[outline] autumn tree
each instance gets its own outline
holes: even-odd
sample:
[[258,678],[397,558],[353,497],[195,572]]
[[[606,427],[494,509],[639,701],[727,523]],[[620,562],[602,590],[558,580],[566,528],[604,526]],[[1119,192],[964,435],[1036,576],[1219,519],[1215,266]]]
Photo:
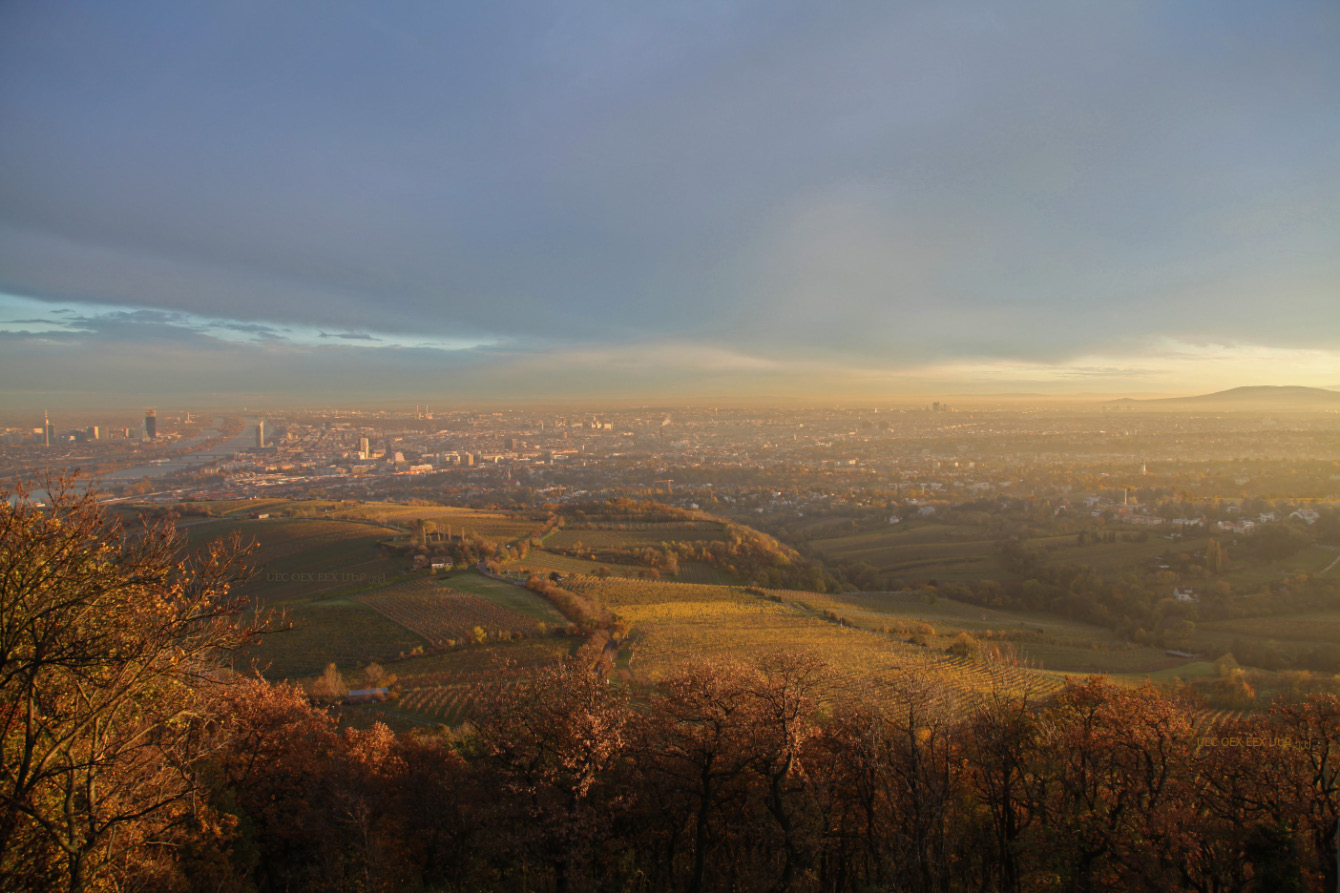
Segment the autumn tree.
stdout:
[[343,676],[339,671],[335,663],[328,663],[324,669],[322,675],[313,682],[311,688],[311,693],[313,697],[319,700],[332,703],[345,697],[350,690]]
[[762,677],[755,689],[756,711],[755,771],[759,773],[765,785],[764,801],[768,812],[776,824],[782,844],[783,868],[778,885],[780,889],[793,889],[798,873],[809,866],[812,831],[806,827],[805,817],[809,811],[806,756],[810,740],[819,733],[813,717],[826,667],[820,660],[808,653],[778,652],[765,658],[760,665]]
[[[439,889],[461,874],[470,860],[469,807],[487,800],[470,782],[461,759],[440,735],[396,736],[379,723],[366,730],[338,729],[334,716],[316,706],[297,686],[275,685],[252,679],[230,687],[216,721],[229,744],[212,758],[210,769],[220,788],[212,793],[238,821],[227,861],[237,870],[235,889],[284,890],[368,890]],[[197,889],[229,889],[225,884],[215,883]]]
[[1336,853],[1340,851],[1340,697],[1333,694],[1310,695],[1302,702],[1280,702],[1273,705],[1267,727],[1272,748],[1280,758],[1266,768],[1276,775],[1271,786],[1282,795],[1276,814],[1284,832],[1296,838],[1309,855],[1304,861],[1322,889],[1336,889],[1340,879]]
[[1225,571],[1227,564],[1227,557],[1223,548],[1216,540],[1210,539],[1207,545],[1205,553],[1205,560],[1206,570],[1213,575],[1219,575]]
[[968,771],[967,789],[972,793],[983,821],[984,840],[979,852],[981,869],[991,888],[1007,893],[1020,891],[1029,856],[1020,845],[1038,815],[1036,789],[1042,754],[1035,708],[1027,696],[1013,697],[997,690],[990,701],[971,716],[964,739],[964,756]]
[[183,541],[168,518],[131,531],[101,507],[93,492],[78,493],[72,481],[50,483],[46,506],[22,489],[0,494],[0,743],[0,886],[6,890],[135,886],[136,874],[174,841],[174,835],[201,818],[195,797],[201,784],[190,768],[218,745],[210,727],[211,699],[224,677],[221,659],[255,637],[255,629],[242,621],[243,602],[232,593],[243,551],[236,542],[212,544],[193,556],[181,558]]
[[[643,760],[651,783],[670,819],[678,825],[668,830],[674,840],[684,837],[690,865],[684,887],[692,893],[706,889],[714,857],[733,831],[753,823],[733,820],[726,807],[747,799],[755,777],[751,771],[758,757],[756,737],[760,705],[755,693],[763,680],[756,669],[728,661],[699,659],[661,684],[645,734]],[[716,864],[714,874],[728,876],[738,872],[738,866]],[[679,854],[671,852],[672,863]]]
[[481,767],[492,791],[495,855],[510,867],[530,866],[551,876],[558,892],[584,887],[582,880],[601,844],[612,832],[617,810],[609,789],[610,772],[625,751],[631,712],[624,697],[612,689],[603,675],[584,661],[572,660],[540,672],[535,678],[497,690],[479,722],[476,745],[481,753]]
[[1032,843],[1061,879],[1061,889],[1079,891],[1100,887],[1160,890],[1186,860],[1184,833],[1194,821],[1194,812],[1185,812],[1192,798],[1185,773],[1191,757],[1192,735],[1188,712],[1147,685],[1138,689],[1122,689],[1105,680],[1091,676],[1086,682],[1069,682],[1039,718],[1039,742],[1047,756],[1035,806],[1040,816]]

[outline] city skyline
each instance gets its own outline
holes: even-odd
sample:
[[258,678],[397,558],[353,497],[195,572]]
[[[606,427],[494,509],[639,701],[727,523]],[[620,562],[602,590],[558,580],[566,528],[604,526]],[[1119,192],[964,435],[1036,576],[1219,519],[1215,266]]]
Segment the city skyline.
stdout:
[[125,405],[252,405],[587,400],[872,400],[1027,392],[1068,398],[1203,393],[1244,385],[1340,386],[1340,59],[1340,12],[1330,3],[1036,4],[1002,10],[990,4],[811,7],[802,4],[471,8],[324,6],[320,9],[138,3],[6,9],[0,25],[0,410]]

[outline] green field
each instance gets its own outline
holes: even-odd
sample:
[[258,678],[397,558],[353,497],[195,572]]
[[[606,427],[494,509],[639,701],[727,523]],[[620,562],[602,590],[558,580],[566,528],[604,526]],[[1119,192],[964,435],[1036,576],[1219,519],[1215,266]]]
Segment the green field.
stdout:
[[996,541],[987,537],[986,530],[973,527],[914,522],[835,538],[815,540],[810,544],[817,554],[828,559],[868,563],[888,579],[899,578],[909,581],[934,579],[959,581],[1006,578],[1008,574],[996,559]]
[[509,572],[534,573],[546,575],[552,572],[568,575],[594,574],[599,568],[605,567],[614,575],[630,578],[639,578],[647,571],[645,567],[587,560],[564,555],[560,555],[539,549],[531,549],[525,558],[507,563],[504,568]]
[[550,625],[565,625],[567,621],[545,598],[520,586],[490,578],[473,571],[469,571],[450,576],[443,581],[444,585],[456,590],[480,596],[502,607]]
[[1102,573],[1118,573],[1133,568],[1143,570],[1150,568],[1156,558],[1185,554],[1192,555],[1203,554],[1209,541],[1209,536],[1190,536],[1170,541],[1152,532],[1146,542],[1127,542],[1079,544],[1075,535],[1029,540],[1030,545],[1042,546],[1046,551],[1048,564],[1066,564],[1089,567]]
[[1246,639],[1261,638],[1270,640],[1309,643],[1319,643],[1323,642],[1340,643],[1340,610],[1328,612],[1311,612],[1299,615],[1286,615],[1274,617],[1248,618],[1209,622],[1200,625],[1200,630],[1226,633]]
[[[1312,543],[1286,559],[1270,564],[1240,569],[1230,566],[1224,577],[1237,591],[1244,592],[1262,588],[1284,577],[1300,573],[1319,575],[1340,555],[1335,549]],[[1339,569],[1333,568],[1325,575],[1326,579],[1337,577]]]
[[1273,651],[1284,657],[1313,651],[1334,656],[1340,647],[1340,608],[1328,610],[1316,610],[1270,617],[1247,618],[1199,623],[1191,639],[1195,648],[1209,659],[1233,651],[1239,642]]
[[[984,579],[1005,581],[1018,579],[998,561],[999,539],[980,527],[930,522],[913,522],[903,525],[813,541],[811,545],[819,555],[831,559],[868,563],[888,580],[899,579],[905,582],[940,580],[961,582]],[[1130,568],[1147,569],[1157,556],[1204,552],[1209,536],[1199,536],[1171,541],[1152,532],[1145,542],[1090,543],[1080,546],[1074,533],[1029,539],[1027,544],[1040,550],[1047,564],[1087,566],[1103,573],[1118,573]],[[1132,531],[1121,529],[1121,536],[1129,536]]]

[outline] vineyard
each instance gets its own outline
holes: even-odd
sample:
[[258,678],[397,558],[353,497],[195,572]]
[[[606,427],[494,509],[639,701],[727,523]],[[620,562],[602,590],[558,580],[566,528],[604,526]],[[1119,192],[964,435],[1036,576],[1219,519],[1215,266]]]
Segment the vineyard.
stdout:
[[325,520],[284,518],[265,520],[223,520],[184,528],[193,547],[237,532],[244,542],[255,540],[257,547],[246,563],[256,570],[255,576],[239,588],[239,592],[260,603],[328,595],[339,590],[386,581],[387,577],[403,570],[403,563],[386,554],[379,545],[391,532],[370,524]]
[[459,591],[425,578],[420,578],[358,596],[357,600],[398,624],[429,641],[435,647],[453,647],[464,644],[482,644],[487,640],[507,640],[517,636],[532,635],[539,631],[539,621],[479,596]]
[[932,579],[955,580],[997,579],[1004,573],[996,558],[996,542],[982,529],[933,524],[924,525],[917,524],[814,540],[810,543],[816,553],[827,558],[867,563],[883,574],[914,580]]
[[1003,662],[990,662],[952,656],[886,635],[827,621],[805,608],[733,587],[688,584],[635,582],[586,578],[567,584],[575,591],[606,603],[632,630],[626,643],[631,653],[628,670],[644,681],[656,681],[674,672],[688,655],[752,661],[779,651],[805,650],[817,656],[828,665],[832,697],[881,698],[911,684],[933,690],[937,699],[967,707],[992,691],[1031,692],[1035,697],[1059,689],[1064,677]]
[[333,662],[342,668],[374,662],[388,663],[425,646],[423,639],[354,600],[334,598],[290,606],[285,613],[287,623],[292,626],[262,637],[261,642],[236,655],[234,668],[247,673],[254,663],[266,678],[273,680],[318,674],[327,663]]
[[[487,709],[485,703],[497,686],[481,684],[446,684],[414,689],[404,693],[397,703],[397,709],[448,725],[456,725],[479,716],[482,710]],[[501,683],[505,688],[516,683]]]
[[775,590],[767,594],[808,609],[824,617],[907,640],[915,635],[922,644],[945,650],[960,632],[981,640],[984,645],[1002,646],[1036,668],[1079,673],[1146,673],[1175,668],[1186,660],[1167,656],[1164,650],[1130,644],[1112,631],[1078,621],[1070,621],[1047,615],[1001,611],[944,598],[929,600],[921,592],[869,592],[826,594],[801,591]]
[[428,654],[397,663],[395,668],[402,691],[460,684],[479,685],[514,675],[527,676],[568,656],[581,640],[567,637],[534,637],[525,639],[494,643],[486,648],[455,649]]
[[1197,711],[1194,715],[1192,725],[1200,736],[1214,736],[1220,728],[1247,719],[1249,714],[1243,711],[1223,709],[1206,709]]
[[491,643],[490,647],[444,651],[401,662],[396,667],[402,693],[394,708],[434,722],[455,725],[476,716],[499,686],[507,687],[568,656],[575,640],[547,637]]

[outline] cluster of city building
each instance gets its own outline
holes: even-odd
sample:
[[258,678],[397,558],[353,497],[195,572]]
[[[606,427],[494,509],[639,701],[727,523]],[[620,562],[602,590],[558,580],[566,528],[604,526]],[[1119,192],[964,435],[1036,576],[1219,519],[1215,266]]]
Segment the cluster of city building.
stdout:
[[[1134,524],[1177,526],[1180,520],[1128,496],[1136,488],[1195,486],[1202,491],[1245,485],[1256,471],[1235,465],[1228,481],[1214,475],[1213,462],[1334,457],[1340,450],[1334,419],[1322,416],[1268,421],[1247,416],[1198,416],[1012,409],[965,411],[932,404],[923,408],[825,408],[787,409],[640,408],[564,414],[540,411],[376,412],[299,411],[248,416],[238,435],[196,457],[190,451],[223,428],[224,419],[146,413],[140,427],[92,425],[6,429],[0,448],[0,472],[12,474],[40,459],[76,461],[81,453],[123,457],[123,468],[172,456],[170,467],[136,482],[107,472],[119,488],[166,499],[271,494],[464,499],[486,492],[516,491],[516,500],[536,502],[654,492],[662,499],[692,505],[705,499],[738,500],[759,511],[803,508],[816,500],[844,499],[856,504],[892,502],[934,510],[936,502],[1090,492],[1101,493],[1089,511],[1110,512]],[[107,443],[108,430],[119,435],[119,443]]]

